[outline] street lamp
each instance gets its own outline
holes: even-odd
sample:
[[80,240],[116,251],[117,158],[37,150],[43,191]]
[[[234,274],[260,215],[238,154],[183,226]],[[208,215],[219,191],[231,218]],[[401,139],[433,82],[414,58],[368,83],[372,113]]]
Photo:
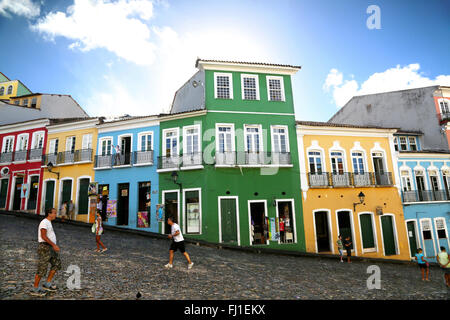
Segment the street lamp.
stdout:
[[363,192],[361,191],[358,196],[360,201],[359,203],[353,203],[354,211],[356,211],[356,206],[364,203],[365,196]]
[[182,184],[178,182],[177,183],[178,177],[178,173],[175,171],[173,171],[171,175],[172,179],[174,183],[180,186],[181,189]]
[[57,175],[58,181],[59,179],[59,177],[60,173],[58,172],[54,172],[52,171],[54,167],[55,166],[51,163],[53,162],[49,162],[47,165],[47,168],[49,172]]

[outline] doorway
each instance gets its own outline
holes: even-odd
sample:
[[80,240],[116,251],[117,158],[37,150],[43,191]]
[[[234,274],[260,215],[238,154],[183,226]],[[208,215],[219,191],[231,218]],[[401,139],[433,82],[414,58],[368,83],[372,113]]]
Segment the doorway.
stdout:
[[350,237],[351,241],[351,243],[350,247],[353,251],[354,247],[353,242],[353,237],[351,219],[351,212],[349,211],[341,211],[337,212],[338,223],[338,227],[339,231],[338,230],[338,235],[341,235],[343,240],[347,238],[348,237]]
[[414,257],[417,252],[417,242],[416,225],[416,221],[408,221],[407,224],[407,229],[409,242],[410,248],[410,256],[413,257]]
[[21,190],[23,182],[23,177],[16,177],[14,190],[13,203],[13,210],[20,210],[21,208]]
[[47,181],[45,187],[45,193],[44,208],[44,212],[47,212],[48,210],[53,208],[54,201],[55,181],[49,180],[51,181]]
[[293,200],[286,201],[277,201],[277,207],[279,222],[283,221],[284,225],[284,230],[283,234],[280,229],[280,243],[293,243],[296,241],[295,236],[295,226],[293,206]]
[[121,165],[129,165],[131,162],[131,136],[121,137],[121,163],[122,161]]
[[395,235],[394,232],[394,225],[392,216],[388,215],[386,217],[386,215],[381,217],[381,220],[383,239],[385,255],[396,255]]
[[117,215],[117,225],[128,225],[129,207],[129,183],[120,183],[122,184],[118,184],[118,194]]
[[171,226],[167,223],[167,219],[171,217],[173,218],[175,223],[180,224],[178,220],[178,192],[174,191],[175,192],[167,192],[163,193],[164,213],[165,211],[164,222],[164,234],[170,234],[171,232]]
[[88,191],[90,180],[89,178],[84,178],[79,180],[79,184],[78,203],[78,210],[77,214],[88,214],[88,208],[89,204]]
[[315,212],[314,216],[315,216],[316,239],[317,243],[317,248],[318,252],[330,252],[331,250],[330,244],[329,225],[328,216],[328,212],[324,211],[318,211],[320,212]]
[[383,154],[380,152],[375,152],[372,154],[374,169],[375,179],[376,185],[384,185],[388,184],[387,177],[385,174],[384,164],[383,159]]
[[238,233],[236,213],[237,211],[237,198],[219,198],[220,213],[221,231],[221,242],[223,243],[238,244]]
[[6,208],[7,192],[8,191],[9,179],[2,179],[0,185],[0,208]]
[[29,186],[30,192],[28,201],[27,206],[27,210],[36,210],[38,192],[39,184],[39,176],[31,176],[30,180],[30,184]]
[[251,221],[250,221],[252,245],[267,244],[268,236],[268,228],[266,218],[265,202],[261,201],[256,202],[250,202],[250,217]]
[[72,189],[72,180],[63,180],[62,183],[62,188],[61,195],[62,193],[61,200],[61,207],[65,202],[69,203],[71,201]]

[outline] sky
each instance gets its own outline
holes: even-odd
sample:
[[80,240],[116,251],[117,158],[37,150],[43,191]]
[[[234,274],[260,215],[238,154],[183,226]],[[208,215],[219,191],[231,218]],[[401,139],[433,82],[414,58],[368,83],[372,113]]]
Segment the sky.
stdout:
[[297,120],[328,121],[352,96],[434,85],[450,85],[450,0],[417,1],[385,0],[318,0],[314,1],[292,0],[226,0],[0,0],[0,71],[10,78],[21,80],[32,92],[69,94],[92,116],[149,115],[169,111],[175,91],[196,72],[195,63],[197,58],[298,65],[302,67],[292,78],[295,111]]

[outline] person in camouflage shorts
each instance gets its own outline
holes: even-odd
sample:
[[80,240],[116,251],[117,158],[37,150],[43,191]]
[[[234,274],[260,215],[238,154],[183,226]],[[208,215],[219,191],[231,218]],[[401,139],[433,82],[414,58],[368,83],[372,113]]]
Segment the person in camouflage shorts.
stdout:
[[38,266],[37,273],[40,277],[44,277],[47,273],[49,262],[51,265],[50,271],[56,271],[61,270],[61,261],[58,254],[49,244],[45,242],[46,243],[40,243],[38,247]]

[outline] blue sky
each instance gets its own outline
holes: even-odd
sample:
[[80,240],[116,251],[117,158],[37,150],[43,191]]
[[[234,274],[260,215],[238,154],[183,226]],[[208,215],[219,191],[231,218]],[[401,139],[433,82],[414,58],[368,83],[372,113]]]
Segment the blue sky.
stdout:
[[[328,1],[266,1],[246,0],[232,1],[197,0],[181,1],[159,0],[121,0],[117,1],[97,0],[0,0],[0,38],[2,42],[0,53],[0,71],[12,79],[19,79],[34,92],[71,94],[91,116],[131,114],[136,115],[154,114],[168,110],[174,93],[196,70],[194,66],[196,58],[282,63],[303,66],[293,78],[294,100],[297,120],[327,121],[352,95],[387,91],[438,84],[450,86],[450,45],[447,34],[450,29],[450,2],[442,0],[420,1],[366,1],[362,0]],[[380,7],[381,29],[368,29],[366,21],[374,12],[365,12],[371,4]]]

